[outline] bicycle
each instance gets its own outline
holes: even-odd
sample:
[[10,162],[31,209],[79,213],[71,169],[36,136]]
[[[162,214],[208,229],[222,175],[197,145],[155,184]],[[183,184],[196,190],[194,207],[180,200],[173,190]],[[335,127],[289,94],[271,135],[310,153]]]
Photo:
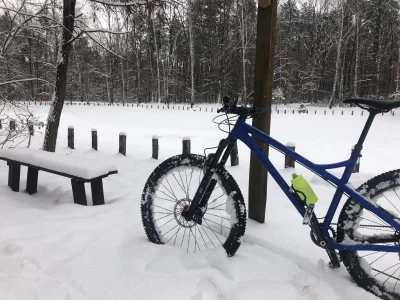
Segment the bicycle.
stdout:
[[[250,107],[239,107],[226,96],[223,107],[217,113],[223,113],[226,119],[218,124],[231,125],[228,137],[221,140],[215,153],[207,155],[180,155],[172,157],[161,163],[150,176],[142,192],[141,211],[143,225],[149,241],[158,244],[169,244],[183,248],[190,252],[195,252],[207,248],[215,248],[221,243],[229,256],[233,256],[240,246],[245,232],[246,222],[246,209],[244,200],[238,185],[224,167],[237,140],[246,144],[268,171],[303,218],[303,224],[309,225],[311,238],[316,245],[325,249],[330,261],[330,268],[339,268],[342,261],[356,283],[361,287],[383,299],[400,299],[400,220],[396,213],[390,212],[394,208],[400,215],[400,210],[394,205],[394,200],[400,200],[400,192],[395,191],[400,185],[400,169],[384,173],[371,179],[355,190],[348,183],[355,165],[361,154],[365,139],[376,115],[400,107],[400,101],[380,101],[361,99],[346,99],[343,103],[356,105],[369,112],[369,116],[359,139],[348,160],[331,164],[315,164],[259,130],[246,123],[246,119],[258,117],[265,109]],[[266,144],[286,155],[337,188],[325,217],[318,219],[314,212],[315,202],[306,201],[307,195],[296,189],[285,181],[263,151],[257,142]],[[332,222],[343,195],[348,197],[339,215],[337,224]],[[340,179],[327,170],[345,168]],[[238,119],[233,123],[230,114]]]

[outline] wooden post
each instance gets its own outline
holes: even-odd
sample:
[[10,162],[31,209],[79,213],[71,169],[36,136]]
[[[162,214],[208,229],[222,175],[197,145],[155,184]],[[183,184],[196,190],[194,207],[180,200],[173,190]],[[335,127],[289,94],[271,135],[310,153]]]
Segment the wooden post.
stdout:
[[97,152],[98,148],[98,142],[97,129],[93,129],[91,130],[92,140],[92,149],[96,150]]
[[69,126],[68,129],[68,146],[69,148],[74,149],[74,128],[73,126]]
[[[352,172],[353,173],[359,173],[360,169],[360,157],[359,157],[356,164],[353,169]],[[355,146],[353,146],[352,149],[353,152]]]
[[343,111],[342,109],[341,115],[343,115]]
[[28,126],[29,134],[32,136],[34,136],[34,125],[29,122]]
[[125,156],[126,156],[126,135],[127,137],[126,133],[122,132],[119,135],[119,153]]
[[152,158],[158,160],[159,152],[159,137],[155,135],[152,138]]
[[230,155],[231,161],[231,166],[237,166],[239,165],[239,161],[238,150],[237,142],[236,141]]
[[16,122],[13,118],[11,121],[10,119],[9,130],[11,131],[15,131],[16,129]]
[[363,117],[363,111],[362,109],[361,114]]
[[[267,112],[258,118],[253,119],[253,126],[270,135],[272,98],[274,66],[275,33],[277,10],[277,0],[258,0],[257,28],[256,49],[254,86],[254,106],[267,108]],[[251,153],[249,179],[249,218],[257,221],[261,223],[265,223],[265,216],[267,189],[267,172],[264,167],[252,153]],[[269,152],[269,147],[264,144],[259,144],[261,148],[268,157]]]
[[190,154],[191,152],[191,142],[190,137],[183,137],[182,140],[182,154]]
[[2,129],[2,120],[0,118],[0,129]]
[[[284,167],[287,168],[295,168],[295,161],[290,158],[290,157],[285,155],[285,163]],[[286,146],[290,149],[294,151],[295,151],[295,143],[288,142],[287,144],[286,142]]]

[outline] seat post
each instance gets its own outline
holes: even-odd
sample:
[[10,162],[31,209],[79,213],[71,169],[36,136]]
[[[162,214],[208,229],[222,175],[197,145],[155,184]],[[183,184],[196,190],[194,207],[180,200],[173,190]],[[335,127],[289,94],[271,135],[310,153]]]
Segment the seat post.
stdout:
[[376,115],[377,115],[378,111],[372,110],[368,110],[369,112],[370,113],[366,123],[359,139],[353,150],[352,155],[354,155],[358,157],[361,157],[361,151],[367,135],[370,129]]

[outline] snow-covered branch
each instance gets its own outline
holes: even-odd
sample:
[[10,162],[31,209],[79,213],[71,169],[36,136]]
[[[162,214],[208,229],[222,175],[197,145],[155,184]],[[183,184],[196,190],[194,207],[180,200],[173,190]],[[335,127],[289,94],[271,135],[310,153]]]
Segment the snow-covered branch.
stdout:
[[38,81],[47,82],[47,81],[40,78],[26,78],[28,79],[23,79],[13,80],[5,82],[0,83],[0,86],[6,85],[19,83],[21,82],[34,81]]

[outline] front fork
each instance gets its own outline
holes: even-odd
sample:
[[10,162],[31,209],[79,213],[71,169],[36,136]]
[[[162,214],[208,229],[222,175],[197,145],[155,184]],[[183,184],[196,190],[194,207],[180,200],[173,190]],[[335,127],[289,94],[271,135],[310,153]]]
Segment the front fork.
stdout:
[[233,148],[236,141],[228,137],[228,138],[220,141],[218,148],[215,154],[211,154],[206,158],[204,168],[204,175],[193,199],[189,207],[188,207],[182,211],[182,215],[186,221],[195,221],[196,223],[201,225],[203,216],[207,208],[208,202],[212,193],[214,190],[218,180],[212,178],[215,172],[216,168],[225,165]]

